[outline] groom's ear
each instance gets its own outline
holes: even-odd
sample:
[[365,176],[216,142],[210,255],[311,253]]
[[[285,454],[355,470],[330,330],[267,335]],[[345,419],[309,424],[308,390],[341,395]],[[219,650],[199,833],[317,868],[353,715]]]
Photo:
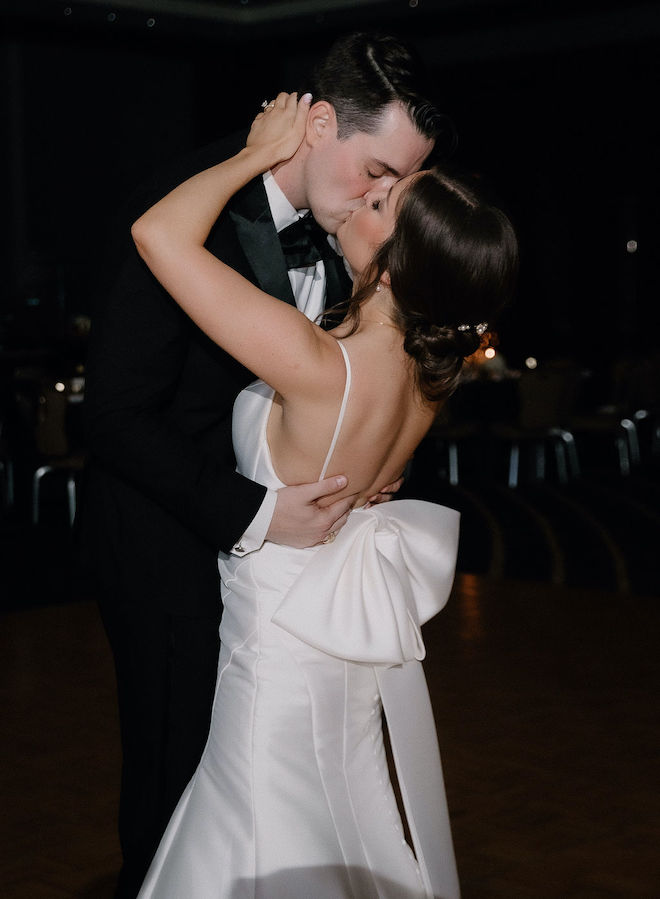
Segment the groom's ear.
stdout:
[[306,137],[309,144],[313,146],[327,139],[336,139],[337,133],[337,125],[335,112],[333,106],[329,102],[321,100],[315,103],[310,107],[306,127]]

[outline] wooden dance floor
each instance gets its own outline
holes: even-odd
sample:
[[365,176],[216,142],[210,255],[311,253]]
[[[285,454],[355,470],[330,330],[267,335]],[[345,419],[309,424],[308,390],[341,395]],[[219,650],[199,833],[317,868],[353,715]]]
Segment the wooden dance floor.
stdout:
[[[427,670],[436,715],[464,899],[583,899],[660,896],[660,821],[658,795],[658,688],[660,668],[660,617],[658,600],[519,582],[497,582],[461,575],[447,609],[426,628]],[[119,777],[119,753],[112,664],[93,602],[79,602],[5,614],[0,631],[0,693],[2,716],[0,846],[0,895],[6,899],[109,899],[120,858],[114,829]]]

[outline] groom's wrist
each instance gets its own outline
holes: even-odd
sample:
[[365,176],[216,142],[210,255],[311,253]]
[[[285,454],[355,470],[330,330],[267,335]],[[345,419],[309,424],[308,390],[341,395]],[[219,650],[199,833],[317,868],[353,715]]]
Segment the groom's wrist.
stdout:
[[242,556],[261,548],[264,542],[271,523],[277,498],[277,491],[268,489],[259,509],[241,537],[232,547],[231,554]]

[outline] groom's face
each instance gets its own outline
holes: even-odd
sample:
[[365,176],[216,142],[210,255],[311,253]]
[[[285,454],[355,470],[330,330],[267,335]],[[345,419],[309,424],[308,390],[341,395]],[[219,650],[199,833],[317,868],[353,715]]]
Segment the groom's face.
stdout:
[[433,141],[419,133],[404,108],[399,103],[392,103],[385,109],[378,128],[374,133],[358,132],[343,140],[337,139],[337,125],[333,107],[328,103],[320,102],[311,109],[308,124],[308,139],[311,145],[305,167],[305,187],[307,202],[317,222],[328,232],[334,234],[349,215],[363,205],[365,193],[374,190],[388,190],[395,182],[419,169],[433,147]]

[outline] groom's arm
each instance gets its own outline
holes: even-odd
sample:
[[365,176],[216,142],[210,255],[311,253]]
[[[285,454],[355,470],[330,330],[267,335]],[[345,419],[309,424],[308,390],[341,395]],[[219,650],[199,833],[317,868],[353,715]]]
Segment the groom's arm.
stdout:
[[[238,541],[258,511],[266,493],[265,488],[235,473],[232,462],[212,458],[193,438],[176,427],[165,412],[173,397],[187,351],[189,323],[134,253],[129,252],[118,279],[104,303],[94,314],[86,383],[86,428],[89,451],[109,470],[130,483],[215,547],[228,550]],[[226,414],[229,418],[234,397],[230,395]]]

